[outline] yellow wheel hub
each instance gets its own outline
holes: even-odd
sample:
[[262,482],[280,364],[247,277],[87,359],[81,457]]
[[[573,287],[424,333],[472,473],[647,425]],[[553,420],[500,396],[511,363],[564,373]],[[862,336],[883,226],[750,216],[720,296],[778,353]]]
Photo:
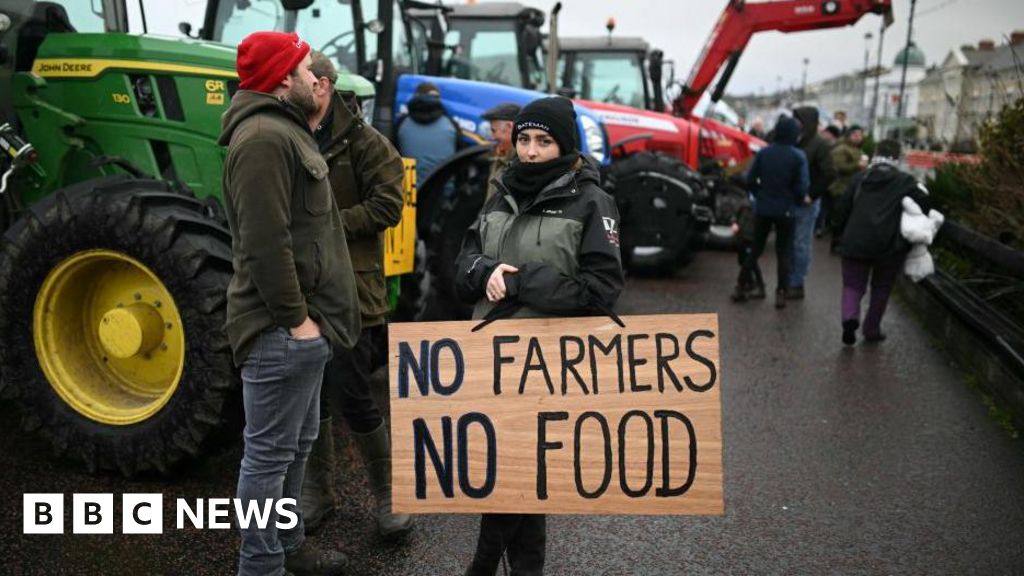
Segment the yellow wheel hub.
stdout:
[[166,405],[178,386],[184,367],[185,336],[177,306],[163,283],[142,263],[122,253],[108,250],[90,250],[75,254],[57,265],[46,278],[37,296],[34,311],[34,344],[40,366],[54,390],[70,407],[88,418],[105,424],[126,425],[145,421]]

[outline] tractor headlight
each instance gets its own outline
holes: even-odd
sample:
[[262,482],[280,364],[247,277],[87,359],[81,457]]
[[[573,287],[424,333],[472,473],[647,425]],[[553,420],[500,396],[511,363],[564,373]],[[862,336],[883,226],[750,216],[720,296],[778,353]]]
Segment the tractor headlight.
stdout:
[[589,153],[600,163],[604,162],[607,152],[604,132],[600,124],[594,119],[586,115],[580,115],[580,119],[582,124]]
[[492,127],[490,121],[484,120],[478,126],[477,134],[488,141],[494,140]]

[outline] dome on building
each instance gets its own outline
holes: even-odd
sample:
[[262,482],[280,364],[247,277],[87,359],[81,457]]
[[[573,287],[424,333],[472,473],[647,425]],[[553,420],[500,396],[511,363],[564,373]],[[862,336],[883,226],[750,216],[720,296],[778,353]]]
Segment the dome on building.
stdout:
[[894,67],[902,67],[904,64],[904,59],[906,59],[908,67],[926,67],[926,58],[924,53],[913,42],[908,47],[901,50],[896,56],[894,62]]

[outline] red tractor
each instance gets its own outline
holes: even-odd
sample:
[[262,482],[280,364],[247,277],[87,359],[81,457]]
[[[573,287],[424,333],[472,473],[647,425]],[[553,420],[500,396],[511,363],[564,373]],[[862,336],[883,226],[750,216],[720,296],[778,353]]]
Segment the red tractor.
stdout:
[[622,218],[623,258],[638,265],[642,259],[667,271],[690,255],[693,243],[711,223],[726,224],[731,212],[723,178],[699,176],[701,171],[721,175],[720,167],[737,166],[751,157],[765,142],[725,123],[694,115],[696,105],[718,76],[710,97],[713,106],[719,101],[752,34],[772,30],[791,32],[852,25],[868,13],[882,14],[891,22],[891,0],[779,0],[759,2],[729,1],[686,82],[678,87],[679,95],[667,104],[663,95],[664,78],[662,52],[650,49],[645,40],[633,38],[561,38],[556,31],[560,2],[552,11],[550,36],[545,43],[539,30],[544,21],[544,13],[514,2],[457,5],[450,7],[447,30],[432,29],[431,37],[452,49],[451,71],[498,82],[514,82],[533,90],[546,83],[549,92],[570,95],[602,118],[615,159],[608,171],[608,184],[618,200]]

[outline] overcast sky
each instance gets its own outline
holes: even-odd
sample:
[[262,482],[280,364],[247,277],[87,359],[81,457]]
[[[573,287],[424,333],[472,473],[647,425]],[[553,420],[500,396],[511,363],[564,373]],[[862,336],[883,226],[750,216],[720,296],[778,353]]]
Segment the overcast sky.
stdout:
[[[663,49],[667,58],[676,61],[677,75],[685,79],[727,2],[722,0],[564,0],[559,25],[563,35],[599,35],[605,33],[605,22],[610,15],[616,18],[616,35],[645,37],[652,46]],[[770,92],[775,90],[779,75],[784,86],[801,84],[802,58],[809,57],[808,82],[863,68],[866,32],[872,32],[871,63],[875,63],[881,16],[867,15],[853,27],[789,34],[766,32],[753,36],[729,84],[729,93]],[[929,65],[941,61],[953,46],[969,43],[974,44],[981,38],[993,38],[999,42],[1015,28],[1024,30],[1024,0],[917,0],[914,40],[926,55]],[[895,23],[886,30],[882,62],[889,67],[897,52],[906,42],[910,0],[893,0]],[[548,10],[554,5],[553,1],[520,0],[525,4]]]
[[[604,34],[607,17],[615,17],[617,24],[615,34],[625,36],[642,36],[676,62],[677,76],[684,80],[728,0],[563,0],[560,26],[562,34],[576,36]],[[865,48],[864,33],[871,32],[874,36],[871,46],[871,63],[876,61],[880,16],[867,15],[853,27],[788,34],[768,32],[753,36],[728,86],[730,94],[775,90],[780,76],[783,87],[800,85],[803,58],[809,58],[808,82],[863,68]],[[918,0],[913,38],[926,55],[929,65],[940,62],[952,47],[961,44],[976,44],[980,38],[993,38],[999,43],[1016,28],[1024,30],[1024,0]],[[886,30],[883,63],[889,66],[898,50],[905,44],[910,0],[893,0],[896,23]],[[172,15],[160,14],[161,4],[147,0],[147,6],[154,5],[151,26],[176,33],[176,23],[183,18],[189,18],[197,30],[201,26],[203,0],[186,0],[186,11]],[[549,11],[555,1],[519,0],[525,4]]]

